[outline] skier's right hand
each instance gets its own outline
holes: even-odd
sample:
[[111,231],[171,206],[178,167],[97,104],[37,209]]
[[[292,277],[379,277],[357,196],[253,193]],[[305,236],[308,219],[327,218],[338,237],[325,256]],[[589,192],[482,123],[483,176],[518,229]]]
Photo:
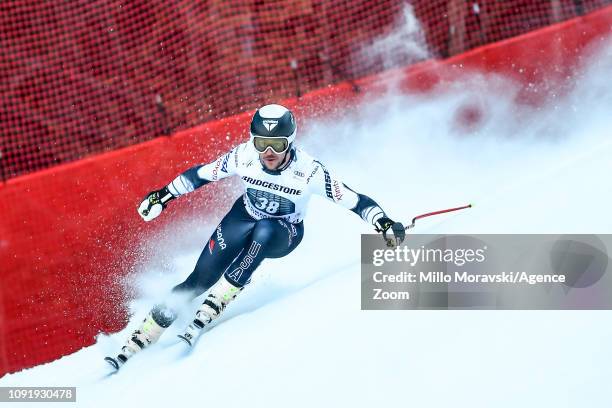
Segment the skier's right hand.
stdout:
[[166,207],[168,201],[175,198],[169,191],[167,187],[162,188],[164,189],[150,192],[141,203],[138,208],[138,212],[144,220],[148,222],[152,220],[161,214],[162,210]]

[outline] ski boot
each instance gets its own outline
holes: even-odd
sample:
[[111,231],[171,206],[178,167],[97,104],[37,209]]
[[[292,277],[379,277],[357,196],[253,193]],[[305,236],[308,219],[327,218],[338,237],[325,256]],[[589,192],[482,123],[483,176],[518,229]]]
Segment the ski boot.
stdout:
[[203,331],[204,327],[208,325],[217,318],[227,305],[231,301],[242,291],[243,287],[236,287],[223,276],[210,288],[209,293],[197,312],[193,322],[189,324],[184,333],[177,336],[184,341],[191,347]]
[[104,357],[106,361],[117,370],[131,357],[138,352],[157,341],[167,327],[169,327],[176,318],[175,312],[163,305],[156,305],[149,313],[143,321],[142,325],[131,334],[125,345],[121,348],[121,352],[115,357]]

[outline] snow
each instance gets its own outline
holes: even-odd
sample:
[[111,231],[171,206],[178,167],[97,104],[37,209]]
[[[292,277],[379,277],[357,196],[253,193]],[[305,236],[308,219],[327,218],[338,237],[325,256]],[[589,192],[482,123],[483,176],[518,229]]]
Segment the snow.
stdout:
[[[107,376],[103,356],[117,349],[158,296],[189,273],[198,255],[199,246],[177,254],[176,237],[165,233],[166,249],[157,254],[171,263],[170,272],[156,270],[152,261],[137,284],[143,297],[132,304],[135,316],[124,332],[98,338],[98,343],[57,361],[3,377],[0,386],[76,386],[78,407],[140,406],[163,407],[196,405],[232,407],[393,406],[438,407],[459,406],[482,407],[610,407],[612,402],[607,383],[611,373],[612,315],[606,311],[360,311],[359,234],[371,231],[355,215],[322,200],[313,200],[306,218],[306,237],[295,252],[284,259],[266,261],[254,276],[252,284],[235,300],[212,330],[204,335],[189,354],[174,340],[195,309],[195,302],[152,349],[134,357],[117,375]],[[416,233],[611,233],[612,221],[608,211],[612,195],[612,134],[612,83],[608,80],[612,64],[612,46],[601,51],[581,77],[575,90],[540,109],[512,104],[512,85],[497,77],[476,75],[455,86],[424,96],[390,95],[365,102],[357,114],[349,114],[343,121],[319,121],[304,137],[304,147],[342,177],[349,186],[375,198],[393,218],[407,221],[418,213],[474,202],[474,209],[418,221]],[[482,110],[481,121],[467,131],[457,124],[457,113],[467,104]],[[210,220],[186,238],[201,242],[212,232],[217,220]]]

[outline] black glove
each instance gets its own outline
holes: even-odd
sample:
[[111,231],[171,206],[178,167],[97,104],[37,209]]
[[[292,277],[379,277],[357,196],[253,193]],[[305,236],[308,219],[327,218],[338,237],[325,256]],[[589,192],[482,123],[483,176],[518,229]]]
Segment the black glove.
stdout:
[[[375,226],[377,232],[382,232],[383,237],[387,243],[387,247],[393,247],[399,245],[404,241],[405,237],[405,228],[401,222],[396,222],[386,217],[380,217],[376,222],[376,228]],[[387,232],[390,228],[393,234],[393,238],[387,237]]]
[[160,190],[150,192],[143,200],[138,208],[138,212],[145,221],[150,221],[158,216],[166,206],[167,202],[175,198],[169,191],[167,187],[165,187]]

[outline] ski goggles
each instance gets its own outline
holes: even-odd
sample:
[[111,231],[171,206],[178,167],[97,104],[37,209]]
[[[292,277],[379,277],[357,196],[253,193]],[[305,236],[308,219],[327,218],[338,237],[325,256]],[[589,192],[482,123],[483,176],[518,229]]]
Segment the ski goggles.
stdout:
[[253,141],[255,148],[259,153],[264,153],[270,147],[276,154],[280,154],[286,152],[289,147],[289,141],[287,137],[271,137],[253,136]]

